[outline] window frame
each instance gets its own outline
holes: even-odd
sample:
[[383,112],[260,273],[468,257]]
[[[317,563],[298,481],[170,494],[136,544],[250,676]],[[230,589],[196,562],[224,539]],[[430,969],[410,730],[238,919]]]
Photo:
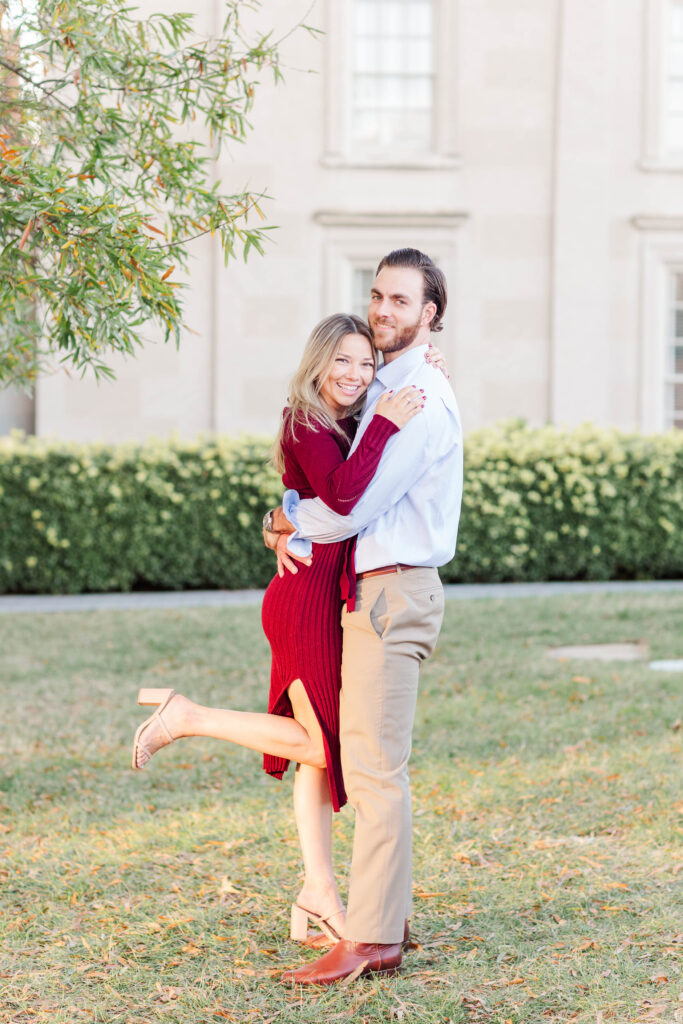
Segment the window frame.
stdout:
[[640,427],[645,432],[663,432],[671,428],[666,424],[665,389],[670,375],[666,366],[667,351],[670,341],[671,291],[671,279],[674,273],[683,273],[683,218],[638,217],[634,219],[634,225],[643,232],[641,255],[641,291],[642,295],[640,333]]
[[642,156],[640,166],[642,170],[658,172],[683,172],[683,152],[667,150],[666,113],[665,108],[668,76],[666,63],[670,39],[668,33],[668,19],[672,0],[645,0],[645,67]]
[[432,73],[434,85],[433,100],[433,137],[431,150],[423,153],[409,153],[388,158],[377,152],[361,156],[353,149],[351,123],[353,76],[352,72],[353,50],[353,0],[331,0],[326,4],[325,121],[325,147],[320,162],[326,167],[388,168],[411,169],[448,169],[460,166],[462,161],[458,151],[457,70],[458,61],[452,57],[457,53],[459,0],[434,0],[434,64]]
[[468,220],[468,214],[460,212],[425,214],[390,213],[386,214],[351,213],[338,211],[323,211],[315,214],[315,220],[322,230],[323,277],[322,282],[323,309],[327,312],[351,310],[353,295],[353,273],[355,269],[375,268],[384,254],[408,245],[427,253],[446,274],[449,295],[445,332],[431,336],[447,357],[452,378],[458,369],[459,339],[464,333],[463,319],[464,314],[459,277],[465,262],[461,251],[464,241],[462,227]]

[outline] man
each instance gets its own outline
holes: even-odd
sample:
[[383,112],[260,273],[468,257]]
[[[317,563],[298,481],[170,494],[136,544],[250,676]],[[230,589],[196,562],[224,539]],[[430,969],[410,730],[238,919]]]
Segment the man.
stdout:
[[454,555],[462,489],[462,436],[457,404],[445,377],[428,366],[424,358],[431,331],[441,331],[447,296],[444,275],[428,257],[413,248],[394,251],[381,261],[372,290],[368,320],[384,362],[368,392],[354,448],[371,419],[380,394],[412,384],[425,390],[425,408],[388,443],[375,477],[350,516],[337,516],[318,499],[299,500],[297,493],[287,491],[282,508],[273,512],[272,528],[283,533],[277,541],[278,557],[292,571],[296,571],[289,556],[306,558],[312,541],[327,543],[358,534],[355,554],[356,596],[351,595],[342,615],[343,635],[342,686],[340,697],[340,738],[345,786],[356,816],[347,916],[343,940],[313,964],[285,973],[282,979],[307,984],[329,984],[354,974],[394,973],[401,964],[402,946],[411,910],[411,804],[408,770],[420,661],[432,654],[443,618],[443,591],[436,569]]

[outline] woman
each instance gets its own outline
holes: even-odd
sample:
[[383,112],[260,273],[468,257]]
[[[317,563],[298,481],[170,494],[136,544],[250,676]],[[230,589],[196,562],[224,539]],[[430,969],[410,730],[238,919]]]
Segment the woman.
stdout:
[[[263,752],[265,770],[280,779],[291,760],[296,762],[294,808],[305,868],[304,884],[292,909],[292,937],[306,941],[308,918],[319,924],[333,942],[341,936],[344,914],[331,863],[331,815],[346,802],[340,765],[338,716],[341,655],[341,586],[352,541],[314,546],[312,564],[274,578],[264,596],[262,620],[273,654],[268,714],[202,707],[171,690],[140,690],[139,704],[157,705],[157,711],[138,728],[134,740],[133,768],[141,768],[158,749],[175,739],[190,736],[212,736]],[[347,459],[356,424],[355,418],[377,366],[370,328],[358,317],[338,314],[324,319],[312,332],[290,390],[290,398],[274,448],[274,463],[283,474],[283,483],[306,497],[318,496],[337,512],[350,513],[372,479],[388,439],[420,412],[425,399],[414,387],[383,395],[356,451]],[[436,349],[430,361],[441,362]]]

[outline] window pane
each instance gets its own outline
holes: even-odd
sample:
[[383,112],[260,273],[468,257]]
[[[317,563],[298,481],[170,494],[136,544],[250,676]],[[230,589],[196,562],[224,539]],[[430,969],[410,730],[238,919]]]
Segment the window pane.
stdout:
[[674,276],[674,289],[675,297],[676,301],[683,301],[683,273],[676,273]]
[[676,339],[683,339],[683,309],[678,309],[674,311],[674,322],[673,326],[674,328],[673,332]]
[[357,72],[371,72],[376,70],[377,58],[376,47],[373,40],[363,38],[356,41],[354,57],[354,67]]
[[675,345],[670,347],[668,351],[667,368],[667,373],[671,375],[679,375],[683,376],[683,345]]
[[377,86],[378,81],[377,76],[363,75],[358,75],[355,80],[354,87],[354,98],[356,108],[361,111],[370,108],[376,107],[378,103]]
[[380,0],[381,14],[380,32],[392,33],[407,28],[406,23],[407,5],[397,0]]
[[355,139],[356,143],[363,145],[371,145],[379,142],[379,118],[375,110],[364,112],[357,112],[354,119]]
[[673,37],[683,39],[683,4],[682,0],[671,0],[672,8],[672,33]]
[[433,62],[432,43],[431,39],[424,40],[420,39],[414,41],[407,49],[405,65],[406,69],[410,72],[425,73],[431,73]]
[[431,2],[414,2],[409,5],[407,24],[408,33],[412,36],[427,36],[431,35],[432,29],[432,6]]
[[376,35],[378,24],[378,6],[375,0],[356,0],[354,14],[354,27],[356,35]]
[[669,97],[668,102],[670,113],[683,114],[683,79],[679,80],[671,79],[669,87]]
[[683,115],[671,115],[668,121],[668,150],[671,152],[683,152]]
[[683,383],[669,383],[666,388],[667,392],[666,401],[666,409],[667,415],[671,418],[683,415]]
[[408,48],[406,41],[396,37],[397,38],[388,38],[383,41],[378,51],[376,47],[378,70],[385,73],[400,73],[405,66]]
[[408,99],[406,105],[411,110],[419,109],[424,110],[430,110],[432,105],[432,84],[431,79],[423,77],[411,79],[408,88]]

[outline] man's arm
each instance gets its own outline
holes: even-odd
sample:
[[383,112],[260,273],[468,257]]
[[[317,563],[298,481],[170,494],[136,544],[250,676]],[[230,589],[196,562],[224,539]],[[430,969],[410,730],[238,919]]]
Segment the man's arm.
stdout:
[[296,532],[289,537],[287,544],[288,551],[295,555],[310,553],[310,542],[331,543],[346,539],[354,535],[397,503],[428,467],[429,434],[427,417],[418,415],[398,434],[393,437],[385,449],[376,474],[353,511],[346,517],[332,511],[318,498],[300,500],[296,491],[287,491],[283,500],[283,513],[287,522],[295,524]]

